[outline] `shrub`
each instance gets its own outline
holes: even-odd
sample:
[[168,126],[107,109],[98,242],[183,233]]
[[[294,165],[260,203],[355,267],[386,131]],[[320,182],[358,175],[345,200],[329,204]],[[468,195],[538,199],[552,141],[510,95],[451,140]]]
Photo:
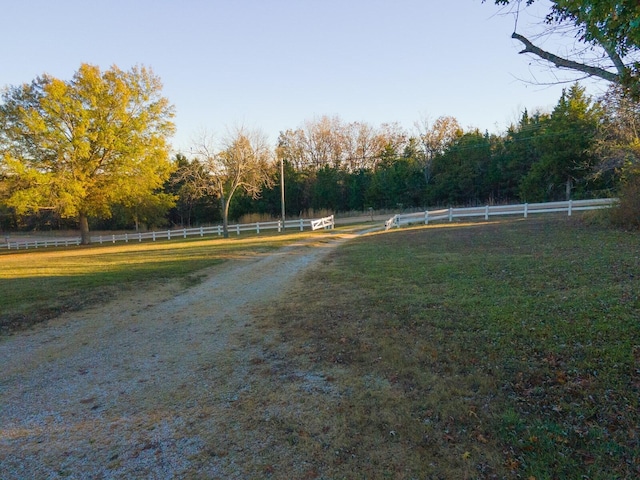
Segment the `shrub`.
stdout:
[[620,194],[620,205],[612,210],[612,220],[615,225],[628,229],[640,229],[640,175],[635,175],[627,180],[622,187]]

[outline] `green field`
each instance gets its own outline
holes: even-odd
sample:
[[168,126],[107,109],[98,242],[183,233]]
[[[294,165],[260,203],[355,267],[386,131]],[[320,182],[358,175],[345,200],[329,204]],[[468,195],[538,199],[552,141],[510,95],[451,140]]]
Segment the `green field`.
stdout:
[[239,256],[262,254],[311,235],[311,232],[297,232],[291,234],[265,235],[259,236],[245,235],[228,239],[196,239],[108,245],[77,246],[65,248],[52,248],[25,250],[5,250],[0,253],[0,332],[14,331],[52,317],[64,311],[75,310],[97,302],[107,300],[123,291],[140,288],[152,288],[154,284],[180,278],[186,286],[198,281],[199,271]]
[[[228,423],[227,435],[241,445],[247,435],[268,439],[264,452],[251,452],[256,465],[245,466],[251,475],[277,478],[296,469],[301,478],[489,478],[557,479],[563,478],[620,479],[640,476],[640,243],[638,234],[591,226],[567,217],[537,217],[484,223],[434,225],[376,233],[346,242],[308,272],[278,305],[265,310],[239,341],[259,346],[263,354],[252,360],[248,372],[251,386],[239,395]],[[226,240],[200,240],[6,253],[0,254],[0,313],[7,326],[26,318],[42,318],[125,290],[181,277],[185,286],[198,281],[199,270],[237,256],[263,253],[301,238],[299,234]],[[255,420],[267,411],[275,412],[269,422]]]
[[420,227],[359,238],[343,246],[290,295],[288,303],[263,317],[264,335],[275,336],[271,355],[281,357],[285,371],[310,371],[330,384],[330,392],[314,399],[281,385],[259,389],[245,399],[245,427],[251,429],[252,410],[265,403],[290,406],[291,411],[270,434],[292,445],[298,458],[311,459],[310,478],[389,478],[515,478],[536,479],[587,478],[592,479],[637,478],[640,471],[640,238],[635,234],[584,226],[573,219],[547,217],[468,225]]

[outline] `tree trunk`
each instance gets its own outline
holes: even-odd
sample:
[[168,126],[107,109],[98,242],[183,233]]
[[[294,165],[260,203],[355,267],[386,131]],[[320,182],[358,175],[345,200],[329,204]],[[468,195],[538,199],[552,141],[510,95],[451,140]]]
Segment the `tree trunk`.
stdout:
[[81,244],[86,245],[90,244],[91,240],[89,231],[88,218],[85,213],[80,213],[79,218],[79,223],[81,240]]
[[221,202],[223,214],[223,237],[225,238],[229,238],[228,225],[228,218],[229,204],[230,202],[225,199],[224,195],[222,195],[221,198]]
[[430,183],[431,177],[431,165],[429,160],[429,163],[425,164],[423,168],[423,173],[425,181],[425,183],[428,185]]
[[571,199],[572,183],[572,178],[569,176],[566,181],[565,189],[566,191],[566,201],[568,201]]

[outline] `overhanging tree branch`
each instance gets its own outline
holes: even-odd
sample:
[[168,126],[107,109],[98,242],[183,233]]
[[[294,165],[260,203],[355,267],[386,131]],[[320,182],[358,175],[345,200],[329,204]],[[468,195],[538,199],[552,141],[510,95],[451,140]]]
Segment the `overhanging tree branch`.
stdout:
[[623,76],[627,73],[627,68],[622,59],[616,51],[614,46],[604,40],[599,42],[607,54],[612,61],[617,71],[619,76]]
[[552,63],[557,67],[570,69],[582,72],[588,75],[598,77],[614,83],[620,83],[620,75],[609,71],[602,68],[584,64],[563,58],[542,49],[536,46],[525,37],[513,31],[512,38],[519,40],[526,48],[518,53],[531,53],[543,59]]

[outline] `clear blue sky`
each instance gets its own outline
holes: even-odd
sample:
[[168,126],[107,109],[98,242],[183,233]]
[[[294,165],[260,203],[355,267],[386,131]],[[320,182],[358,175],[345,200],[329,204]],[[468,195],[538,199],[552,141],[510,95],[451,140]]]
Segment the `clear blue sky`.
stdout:
[[[265,131],[274,144],[280,131],[301,126],[304,121],[322,115],[338,116],[345,121],[364,121],[376,126],[385,122],[397,122],[409,131],[421,117],[455,116],[463,126],[500,133],[526,108],[550,110],[559,98],[562,86],[543,87],[527,83],[535,77],[546,82],[553,78],[525,55],[518,55],[521,45],[509,37],[514,27],[513,17],[496,14],[500,11],[491,0],[484,4],[477,0],[0,0],[3,21],[0,61],[0,86],[22,84],[45,72],[61,79],[70,79],[83,61],[105,69],[114,64],[126,70],[139,63],[149,67],[164,81],[163,93],[176,108],[177,135],[173,138],[174,149],[186,151],[203,130],[221,137],[228,127],[240,125]],[[532,19],[520,17],[520,26]]]

